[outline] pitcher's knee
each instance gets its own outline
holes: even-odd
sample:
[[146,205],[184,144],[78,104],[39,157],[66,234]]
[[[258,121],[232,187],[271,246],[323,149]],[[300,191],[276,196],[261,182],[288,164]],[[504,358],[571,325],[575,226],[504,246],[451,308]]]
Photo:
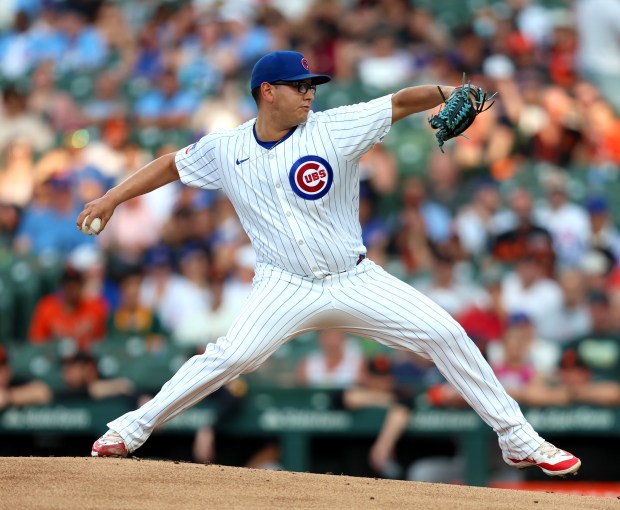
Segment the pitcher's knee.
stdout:
[[442,324],[442,327],[437,329],[434,335],[436,341],[440,341],[443,343],[459,342],[466,341],[470,338],[460,324],[455,320],[449,320]]
[[223,370],[236,374],[240,374],[251,370],[248,369],[253,366],[255,359],[254,357],[246,354],[230,353],[230,355],[222,359]]
[[455,339],[460,340],[469,339],[468,335],[462,326],[455,320],[452,324],[451,322],[449,329],[451,334]]
[[208,344],[205,351],[202,355],[206,360],[209,366],[217,367],[217,372],[229,372],[234,375],[238,375],[256,370],[270,355],[274,349],[272,343],[263,339],[261,347],[261,342],[253,343],[244,342],[244,339],[236,338],[230,338],[226,336],[218,338],[217,342]]
[[218,372],[233,372],[239,374],[244,371],[247,365],[250,364],[254,356],[246,350],[243,352],[238,352],[238,349],[224,338],[221,338],[215,343],[208,344],[204,352],[200,355],[193,357],[197,362]]

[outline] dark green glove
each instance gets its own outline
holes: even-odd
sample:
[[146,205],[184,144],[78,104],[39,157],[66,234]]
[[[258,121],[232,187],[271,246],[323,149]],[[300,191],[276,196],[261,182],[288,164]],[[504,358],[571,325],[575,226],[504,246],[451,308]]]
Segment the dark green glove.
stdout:
[[[428,121],[432,128],[437,130],[436,137],[441,151],[443,152],[443,146],[446,141],[462,134],[474,121],[478,114],[490,108],[495,103],[492,102],[485,107],[486,103],[495,97],[496,93],[490,96],[479,87],[474,87],[468,82],[465,86],[465,74],[463,74],[463,81],[461,86],[454,89],[447,101],[440,87],[438,87],[440,93],[444,101],[445,105],[437,114],[430,117]],[[476,98],[472,100],[472,94]]]

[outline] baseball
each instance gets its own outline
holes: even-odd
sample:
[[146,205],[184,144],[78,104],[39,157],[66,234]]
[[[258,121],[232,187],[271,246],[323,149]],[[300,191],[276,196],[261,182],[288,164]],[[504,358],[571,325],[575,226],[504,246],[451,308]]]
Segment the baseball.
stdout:
[[97,235],[101,228],[102,223],[101,219],[97,217],[93,219],[89,228],[86,224],[88,219],[88,215],[84,220],[82,226],[82,232],[88,235]]

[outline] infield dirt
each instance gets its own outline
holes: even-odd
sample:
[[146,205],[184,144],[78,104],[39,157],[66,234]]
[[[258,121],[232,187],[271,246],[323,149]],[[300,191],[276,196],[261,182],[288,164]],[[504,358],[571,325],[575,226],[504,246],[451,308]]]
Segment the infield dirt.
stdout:
[[620,509],[620,501],[616,499],[566,495],[561,494],[494,489],[317,474],[267,471],[216,465],[206,465],[137,459],[113,459],[58,457],[1,457],[0,462],[0,508],[13,510],[48,509],[76,510],[91,509],[248,509],[372,509],[495,510],[535,509],[540,510]]

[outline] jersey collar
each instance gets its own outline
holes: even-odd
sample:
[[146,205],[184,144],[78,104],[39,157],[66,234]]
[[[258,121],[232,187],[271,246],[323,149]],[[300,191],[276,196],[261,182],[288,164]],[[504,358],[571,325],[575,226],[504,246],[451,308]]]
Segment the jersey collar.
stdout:
[[278,140],[265,142],[258,139],[255,128],[255,123],[252,128],[253,135],[256,142],[262,147],[267,150],[271,150],[274,146],[283,142],[293,134],[297,128],[297,126],[295,126],[289,130],[289,131],[285,136]]

